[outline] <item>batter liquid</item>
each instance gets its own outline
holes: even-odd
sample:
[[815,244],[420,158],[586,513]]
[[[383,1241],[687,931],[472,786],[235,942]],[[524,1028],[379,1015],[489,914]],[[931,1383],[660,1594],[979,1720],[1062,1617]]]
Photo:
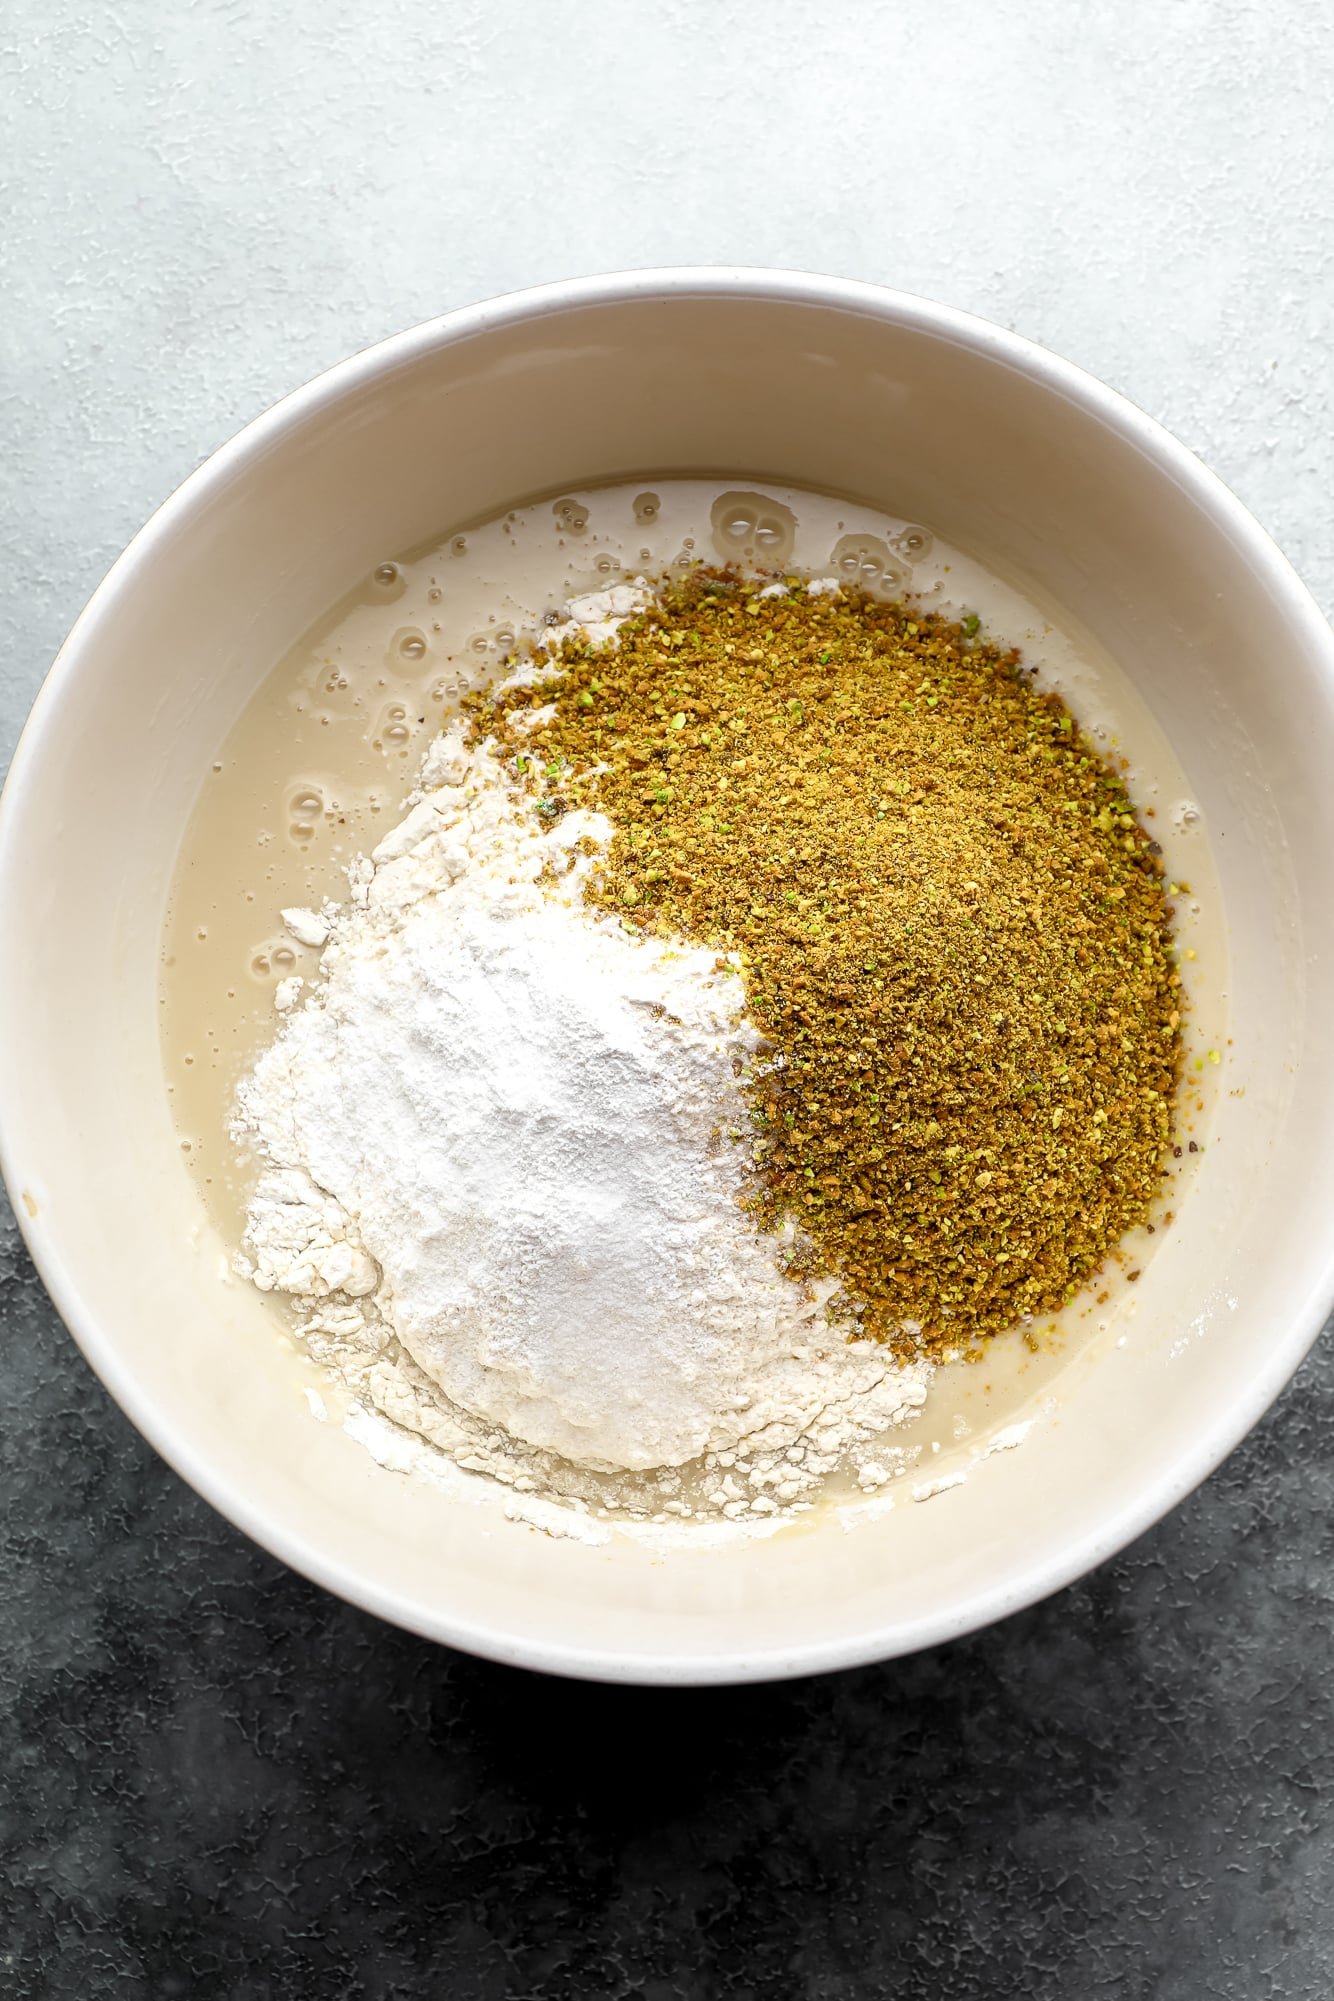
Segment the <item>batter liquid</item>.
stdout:
[[[1170,877],[1191,887],[1176,899],[1182,978],[1189,996],[1183,1134],[1203,1142],[1215,1069],[1203,1059],[1226,1044],[1226,954],[1207,836],[1173,752],[1125,675],[1054,607],[1042,605],[920,525],[823,496],[776,487],[754,492],[733,481],[678,480],[609,486],[545,498],[407,556],[391,551],[269,675],[207,771],[182,848],[164,935],[162,1005],[164,1065],[184,1148],[209,1215],[229,1249],[239,1242],[248,1185],[226,1130],[235,1082],[277,1030],[273,991],[280,979],[316,973],[319,953],[295,941],[281,924],[281,909],[345,896],[347,862],[372,848],[399,816],[426,746],[462,693],[492,678],[517,641],[541,631],[575,595],[702,561],[836,577],[889,598],[913,593],[931,610],[979,614],[990,633],[1020,647],[1042,686],[1057,688],[1103,748],[1127,758],[1132,792],[1162,844]],[[1137,1295],[1113,1273],[1103,1305],[1081,1300],[1045,1329],[1035,1351],[1017,1335],[992,1343],[981,1363],[940,1370],[924,1412],[891,1439],[921,1457],[912,1477],[928,1484],[1036,1411],[1080,1358],[1132,1336]],[[1127,1261],[1141,1271],[1161,1238],[1138,1234]]]

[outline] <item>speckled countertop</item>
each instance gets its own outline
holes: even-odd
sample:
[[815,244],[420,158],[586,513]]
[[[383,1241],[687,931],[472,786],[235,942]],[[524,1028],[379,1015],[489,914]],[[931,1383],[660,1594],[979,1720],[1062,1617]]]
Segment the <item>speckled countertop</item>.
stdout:
[[[59,1326],[7,1221],[0,1242],[0,1993],[26,1997],[533,1997],[533,2001],[840,2001],[846,1997],[1327,2001],[1334,1984],[1334,1353],[1326,1343],[1241,1452],[1160,1528],[1083,1584],[974,1640],[891,1666],[774,1688],[672,1695],[547,1683],[441,1652],[352,1611],[278,1568],[181,1487],[112,1406]],[[638,263],[720,261],[826,268],[946,299],[1034,336],[1122,389],[1201,452],[1274,532],[1328,609],[1334,604],[1334,134],[1334,23],[1323,9],[1214,0],[1075,9],[1062,0],[956,0],[831,11],[802,0],[662,0],[652,12],[599,0],[448,3],[202,0],[187,8],[9,0],[0,29],[6,222],[0,244],[0,757],[73,616],[117,550],[180,477],[275,396],[352,349],[450,305],[541,279]]]

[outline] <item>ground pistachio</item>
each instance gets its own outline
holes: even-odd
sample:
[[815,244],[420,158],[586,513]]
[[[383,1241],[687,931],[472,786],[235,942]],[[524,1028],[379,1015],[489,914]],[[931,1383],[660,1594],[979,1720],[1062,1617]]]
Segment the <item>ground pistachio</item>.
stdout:
[[851,1325],[906,1354],[959,1349],[1062,1306],[1095,1276],[1125,1231],[1147,1219],[1172,1148],[1182,1000],[1162,867],[1118,769],[1013,651],[926,609],[850,593],[810,594],[800,581],[773,593],[732,573],[702,570],[664,582],[654,604],[622,625],[613,648],[567,638],[552,657],[556,675],[474,700],[474,727],[514,753],[546,824],[576,804],[605,812],[616,830],[586,894],[633,928],[704,942],[738,959],[766,1049],[749,1080],[746,1203],[763,1229],[796,1222],[791,1270],[837,1275]]

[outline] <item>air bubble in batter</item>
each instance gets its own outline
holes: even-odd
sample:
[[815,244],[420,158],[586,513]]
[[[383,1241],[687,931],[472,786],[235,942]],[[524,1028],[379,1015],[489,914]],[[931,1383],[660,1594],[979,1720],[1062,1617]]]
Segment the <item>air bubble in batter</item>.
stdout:
[[790,559],[795,543],[797,519],[788,506],[762,493],[736,490],[721,494],[711,508],[712,544],[724,561],[770,569],[780,568]]
[[830,567],[842,582],[882,599],[892,598],[909,584],[912,572],[892,553],[884,538],[869,534],[846,534],[837,541],[830,555]]
[[418,627],[407,627],[399,630],[394,636],[390,652],[390,664],[416,666],[425,658],[428,650],[428,642],[426,636]]
[[552,511],[558,526],[567,533],[574,535],[582,535],[586,530],[589,517],[589,510],[583,503],[572,497],[566,497],[554,503]]

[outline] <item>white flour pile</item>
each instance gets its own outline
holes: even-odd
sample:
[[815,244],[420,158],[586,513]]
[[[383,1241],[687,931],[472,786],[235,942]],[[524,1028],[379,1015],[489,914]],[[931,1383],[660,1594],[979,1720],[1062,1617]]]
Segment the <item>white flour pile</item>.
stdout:
[[884,1434],[923,1402],[927,1375],[827,1324],[828,1286],[812,1291],[782,1275],[777,1242],[757,1235],[737,1206],[747,1109],[740,1085],[755,1049],[740,976],[710,952],[637,936],[582,904],[580,843],[606,840],[607,823],[573,812],[545,834],[499,761],[453,730],[429,752],[416,805],[367,861],[354,865],[350,903],[288,918],[310,944],[328,936],[320,977],[306,993],[292,980],[277,995],[285,1022],[241,1089],[233,1131],[263,1165],[249,1205],[241,1268],[262,1289],[294,1295],[311,1349],[366,1404],[475,1470],[588,1511],[743,1518],[801,1504],[835,1466],[845,1463],[869,1490],[901,1461]]

